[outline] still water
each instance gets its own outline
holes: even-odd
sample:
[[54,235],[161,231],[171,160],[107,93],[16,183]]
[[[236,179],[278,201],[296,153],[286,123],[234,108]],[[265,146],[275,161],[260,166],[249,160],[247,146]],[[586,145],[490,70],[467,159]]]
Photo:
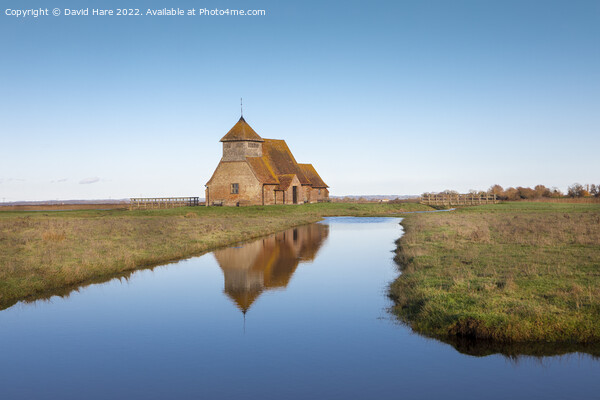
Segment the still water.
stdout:
[[537,399],[600,398],[600,360],[580,353],[549,357],[507,357],[497,354],[480,357],[463,354],[450,345],[412,333],[388,313],[387,285],[397,276],[397,267],[392,260],[395,241],[402,233],[398,218],[330,218],[323,222],[296,228],[250,243],[219,250],[213,253],[148,270],[137,271],[129,278],[85,287],[65,298],[56,297],[33,303],[21,303],[0,312],[0,399],[340,399],[404,398],[409,399]]

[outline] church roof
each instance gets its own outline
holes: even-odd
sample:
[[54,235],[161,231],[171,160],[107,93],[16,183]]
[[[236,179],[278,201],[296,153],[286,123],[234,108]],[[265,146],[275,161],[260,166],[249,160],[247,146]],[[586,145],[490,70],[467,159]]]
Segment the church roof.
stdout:
[[246,159],[248,163],[253,171],[256,177],[261,183],[266,184],[278,184],[279,181],[270,168],[265,162],[262,157],[247,157]]
[[306,177],[300,168],[289,148],[284,140],[269,139],[265,139],[262,148],[263,154],[262,159],[270,168],[273,172],[275,176],[293,174],[297,175],[299,180],[302,185],[310,185],[310,181]]
[[278,190],[282,190],[284,191],[288,189],[292,182],[294,178],[295,174],[285,174],[283,175],[279,175],[278,178],[279,182],[279,186],[275,189]]
[[311,183],[313,188],[328,188],[328,187],[319,175],[312,164],[298,164],[300,168]]
[[289,148],[284,140],[268,139],[264,139],[262,147],[263,154],[262,157],[248,157],[246,158],[255,175],[260,182],[264,184],[279,184],[277,190],[287,190],[295,174],[302,185],[311,185],[315,188],[328,188],[315,169],[312,164],[298,164],[295,159]]
[[248,141],[263,142],[263,140],[250,126],[244,119],[242,116],[239,120],[230,130],[220,141],[222,142],[237,141]]

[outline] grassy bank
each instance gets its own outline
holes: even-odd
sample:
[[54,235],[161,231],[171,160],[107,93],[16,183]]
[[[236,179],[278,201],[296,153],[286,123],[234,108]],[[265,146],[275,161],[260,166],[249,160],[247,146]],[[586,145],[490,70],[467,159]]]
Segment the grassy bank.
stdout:
[[600,341],[600,204],[566,204],[518,202],[460,209],[453,212],[410,215],[402,221],[406,234],[398,241],[397,260],[401,266],[402,274],[391,286],[390,292],[395,301],[394,312],[417,331],[437,337],[461,337],[492,340],[502,342],[522,342],[531,341],[587,343]]
[[402,211],[429,209],[419,204],[358,204],[325,203],[297,206],[240,207],[200,207],[145,211],[108,210],[100,211],[0,212],[0,310],[22,299],[34,299],[56,294],[66,294],[78,286],[125,275],[136,269],[155,265],[199,254],[218,247],[279,231],[294,226],[317,221],[326,216],[365,216],[388,215]]

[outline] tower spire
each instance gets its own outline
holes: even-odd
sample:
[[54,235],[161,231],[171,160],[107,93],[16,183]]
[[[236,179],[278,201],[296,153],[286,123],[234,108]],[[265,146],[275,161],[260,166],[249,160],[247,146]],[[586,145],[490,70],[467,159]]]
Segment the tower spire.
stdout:
[[243,105],[242,98],[240,98],[240,104],[241,114],[241,118],[243,118]]

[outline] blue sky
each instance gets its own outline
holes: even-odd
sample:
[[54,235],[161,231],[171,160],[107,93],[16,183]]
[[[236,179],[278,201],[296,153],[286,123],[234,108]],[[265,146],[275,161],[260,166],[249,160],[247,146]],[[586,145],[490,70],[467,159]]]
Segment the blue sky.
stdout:
[[[222,154],[219,140],[239,119],[239,99],[243,96],[245,120],[263,137],[285,139],[299,162],[312,162],[335,194],[418,194],[425,191],[485,189],[496,183],[506,186],[531,186],[539,183],[564,189],[573,182],[600,183],[600,1],[249,1],[41,1],[3,0],[0,18],[1,51],[0,76],[0,200],[124,198],[134,196],[200,196]],[[46,8],[116,8],[125,6],[135,8],[191,7],[265,9],[267,16],[173,17],[65,17],[17,18],[5,15],[5,9]]]

